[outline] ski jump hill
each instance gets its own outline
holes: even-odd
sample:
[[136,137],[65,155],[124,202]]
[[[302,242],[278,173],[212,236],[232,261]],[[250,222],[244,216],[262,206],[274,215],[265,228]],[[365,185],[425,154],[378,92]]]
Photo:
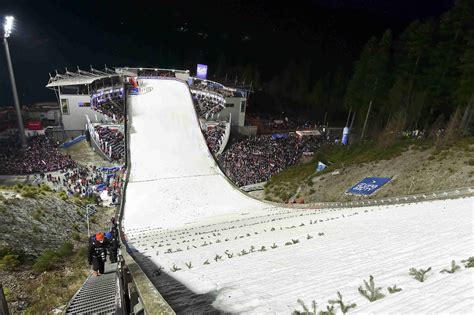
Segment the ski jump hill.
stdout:
[[[127,96],[129,144],[129,177],[123,210],[122,227],[133,256],[177,313],[289,314],[296,310],[304,311],[296,299],[300,299],[312,310],[312,300],[317,303],[318,311],[327,310],[328,300],[335,300],[339,290],[345,304],[357,303],[350,313],[469,314],[474,308],[474,268],[465,268],[461,261],[473,255],[473,197],[405,204],[351,208],[333,208],[311,209],[286,208],[252,199],[233,186],[219,168],[209,151],[201,131],[188,87],[184,82],[164,79],[140,79],[141,94]],[[384,297],[372,303],[357,291],[371,275]],[[410,268],[429,269],[424,282],[416,281],[409,273]],[[452,260],[462,267],[454,273],[439,273],[444,268],[450,269]],[[403,290],[392,294],[386,289],[395,285]],[[336,303],[333,312],[342,313]]]

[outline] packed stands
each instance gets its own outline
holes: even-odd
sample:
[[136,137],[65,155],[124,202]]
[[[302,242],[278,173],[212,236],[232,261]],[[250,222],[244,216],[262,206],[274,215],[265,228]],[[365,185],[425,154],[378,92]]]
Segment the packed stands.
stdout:
[[217,154],[219,151],[221,147],[226,129],[226,127],[225,123],[221,123],[211,128],[207,128],[209,129],[203,132],[207,144],[210,150],[213,154]]
[[286,132],[299,130],[312,129],[317,129],[321,124],[315,121],[304,118],[296,117],[292,117],[289,115],[281,115],[261,114],[255,115],[247,114],[246,119],[253,125],[258,126],[259,134],[268,134],[278,132]]
[[319,148],[323,140],[322,137],[309,137],[299,138],[293,134],[280,134],[279,136],[273,135],[265,135],[250,137],[233,144],[230,148],[223,152],[218,158],[219,163],[229,178],[239,187],[266,181],[273,175],[298,162],[304,152],[311,152]]
[[94,127],[94,132],[93,136],[97,142],[101,150],[112,160],[120,160],[124,157],[125,151],[124,134],[117,128],[112,127],[108,126],[96,125]]
[[196,111],[199,117],[202,117],[206,119],[220,112],[225,106],[225,100],[223,96],[215,92],[203,91],[199,90],[191,89],[191,93],[193,97],[193,102],[195,106]]
[[52,140],[46,136],[34,136],[27,139],[27,147],[23,150],[19,145],[18,135],[0,140],[0,146],[2,149],[0,153],[0,174],[5,175],[14,175],[40,173],[62,170],[76,166],[76,163],[72,160],[70,156],[63,155],[59,150],[57,144]]
[[119,123],[124,123],[124,91],[123,87],[118,88],[111,88],[98,90],[91,94],[91,105],[93,109],[111,118],[114,122]]

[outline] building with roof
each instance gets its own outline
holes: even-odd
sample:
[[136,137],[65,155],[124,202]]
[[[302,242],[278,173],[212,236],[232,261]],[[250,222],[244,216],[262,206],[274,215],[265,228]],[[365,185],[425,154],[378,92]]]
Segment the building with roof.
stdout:
[[96,107],[109,102],[116,108],[123,107],[125,103],[125,95],[130,84],[130,79],[134,80],[153,77],[171,77],[186,82],[191,86],[196,83],[210,90],[219,90],[225,99],[225,108],[218,116],[211,118],[220,121],[230,121],[233,129],[240,133],[244,133],[245,114],[249,90],[227,87],[217,82],[191,77],[188,70],[163,69],[157,68],[121,67],[111,69],[97,70],[91,67],[88,71],[78,69],[73,72],[66,70],[63,75],[56,72],[56,76],[51,76],[46,87],[54,91],[59,105],[60,123],[66,137],[74,137],[85,134],[87,123],[123,123],[123,117],[116,117],[110,114],[101,113]]
[[91,108],[91,97],[92,91],[106,86],[123,85],[122,79],[121,75],[112,70],[106,68],[103,72],[92,68],[88,71],[83,71],[78,68],[76,72],[66,70],[64,74],[58,74],[51,76],[46,87],[54,91],[60,108],[61,125],[67,137],[73,137],[84,134],[87,122],[87,116],[94,122],[108,121],[110,118],[96,111]]

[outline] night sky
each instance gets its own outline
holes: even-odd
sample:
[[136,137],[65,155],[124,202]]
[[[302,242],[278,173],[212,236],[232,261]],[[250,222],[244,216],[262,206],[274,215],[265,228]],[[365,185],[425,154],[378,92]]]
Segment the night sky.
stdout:
[[[85,71],[91,64],[96,68],[120,66],[169,67],[194,70],[196,62],[210,64],[209,72],[212,79],[213,66],[220,60],[231,66],[253,64],[259,68],[263,81],[269,80],[292,60],[311,59],[322,72],[341,65],[350,69],[362,46],[372,35],[379,36],[389,27],[397,34],[411,21],[441,14],[452,6],[453,0],[300,0],[275,5],[275,1],[145,1],[67,0],[43,0],[17,1],[1,0],[0,5],[1,16],[10,14],[16,17],[16,26],[9,41],[21,104],[43,101],[54,100],[54,94],[44,87],[49,79],[48,73],[63,72],[65,67],[74,71],[78,66]],[[3,47],[0,52],[0,106],[12,105],[12,100]]]

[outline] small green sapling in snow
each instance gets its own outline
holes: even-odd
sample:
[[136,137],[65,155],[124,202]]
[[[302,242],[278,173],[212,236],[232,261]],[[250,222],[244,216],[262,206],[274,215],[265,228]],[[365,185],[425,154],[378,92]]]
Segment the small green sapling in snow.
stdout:
[[375,287],[374,280],[374,279],[372,275],[370,275],[369,279],[369,283],[365,280],[364,279],[365,289],[361,286],[358,289],[359,293],[365,297],[371,302],[373,302],[379,299],[381,299],[385,297],[386,296],[379,291],[383,288],[379,287]]
[[409,275],[413,276],[414,278],[415,279],[423,283],[426,278],[426,273],[427,273],[432,270],[430,266],[427,270],[421,269],[417,270],[416,268],[410,268],[409,271]]
[[465,264],[465,268],[474,268],[474,256],[472,257],[470,257],[466,260],[462,260],[461,262]]
[[392,287],[388,287],[387,289],[390,294],[393,294],[401,291],[402,290],[401,288],[397,288],[397,286],[395,285]]
[[303,309],[303,312],[298,311],[294,311],[293,314],[294,315],[317,315],[317,310],[316,312],[317,304],[313,299],[312,304],[312,309],[313,309],[312,313],[301,299],[299,299],[298,298],[297,303],[299,303]]
[[450,273],[450,274],[455,272],[461,268],[460,266],[455,263],[455,260],[452,260],[451,265],[451,269],[447,269],[445,267],[444,269],[439,272],[441,273]]
[[346,305],[342,300],[342,296],[340,292],[339,291],[337,292],[338,298],[339,299],[333,300],[329,300],[328,303],[332,305],[337,304],[339,304],[341,310],[344,314],[348,312],[350,308],[355,308],[357,304],[353,303]]

